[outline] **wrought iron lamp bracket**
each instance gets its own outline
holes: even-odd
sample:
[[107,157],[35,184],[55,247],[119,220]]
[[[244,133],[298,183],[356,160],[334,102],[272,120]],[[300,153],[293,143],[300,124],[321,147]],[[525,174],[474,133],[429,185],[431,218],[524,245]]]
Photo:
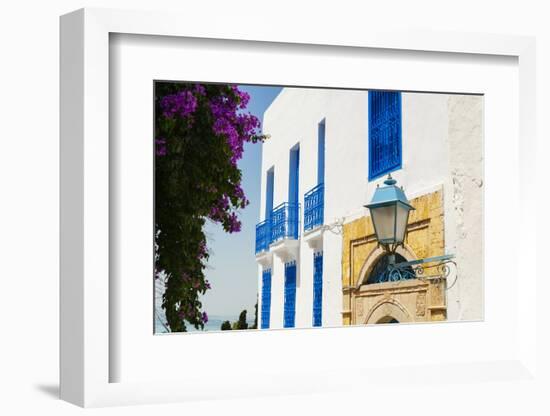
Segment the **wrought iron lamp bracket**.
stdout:
[[[398,281],[412,279],[439,281],[447,278],[450,274],[452,264],[456,269],[457,265],[453,259],[454,255],[450,254],[448,255],[438,256],[404,262],[389,264],[387,272],[388,276],[388,281]],[[429,270],[435,270],[435,273],[428,276],[426,273]],[[456,281],[456,279],[451,285],[446,288],[447,291],[453,286]]]
[[391,255],[394,255],[399,247],[404,247],[404,244],[402,243],[386,244],[378,242],[377,246],[378,246],[379,249],[381,247],[387,253]]

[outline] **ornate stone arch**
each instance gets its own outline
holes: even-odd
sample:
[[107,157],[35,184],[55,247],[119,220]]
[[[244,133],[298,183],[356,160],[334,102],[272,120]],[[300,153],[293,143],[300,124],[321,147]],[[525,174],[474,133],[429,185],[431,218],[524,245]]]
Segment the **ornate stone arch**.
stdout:
[[[368,278],[373,268],[376,264],[379,258],[386,254],[386,253],[382,247],[376,247],[369,255],[363,264],[361,268],[359,273],[359,277],[357,281],[356,288],[359,288]],[[416,260],[417,258],[413,251],[409,246],[405,245],[397,248],[396,252],[405,258],[407,261]]]
[[364,324],[373,324],[380,323],[381,320],[386,320],[390,317],[401,323],[408,322],[412,322],[413,318],[407,310],[401,303],[394,299],[383,299],[373,306],[373,307],[367,315],[363,323]]

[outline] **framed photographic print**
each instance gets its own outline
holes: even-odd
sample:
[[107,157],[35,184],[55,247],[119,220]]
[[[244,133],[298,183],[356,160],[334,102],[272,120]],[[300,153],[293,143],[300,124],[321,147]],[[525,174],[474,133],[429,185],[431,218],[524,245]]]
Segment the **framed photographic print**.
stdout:
[[[519,261],[529,254],[526,247],[535,227],[527,211],[534,108],[534,39],[501,35],[400,33],[370,28],[357,38],[331,32],[330,41],[313,30],[307,39],[292,31],[251,32],[247,39],[233,34],[226,25],[207,30],[198,23],[182,27],[177,16],[169,14],[86,9],[61,17],[61,209],[61,396],[83,407],[233,397],[388,388],[398,378],[403,390],[415,384],[529,379],[534,373],[535,326],[526,319],[536,307],[530,285],[517,285]],[[522,278],[535,284],[536,272],[522,269]],[[518,227],[503,228],[511,216],[519,219]]]
[[221,83],[154,81],[155,108],[155,333],[259,329],[304,328],[369,324],[482,320],[483,188],[483,95],[476,95],[227,84]]

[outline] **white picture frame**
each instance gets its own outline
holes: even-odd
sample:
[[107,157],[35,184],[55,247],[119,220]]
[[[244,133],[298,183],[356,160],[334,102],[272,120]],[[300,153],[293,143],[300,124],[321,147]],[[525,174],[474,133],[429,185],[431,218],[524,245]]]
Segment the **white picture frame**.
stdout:
[[[198,20],[184,19],[177,14],[99,9],[83,9],[61,17],[61,351],[61,398],[81,406],[99,406],[177,401],[223,397],[245,397],[284,393],[302,393],[345,390],[357,380],[373,384],[375,379],[388,385],[398,377],[404,386],[416,383],[418,374],[423,374],[425,383],[434,376],[441,382],[453,380],[476,383],[486,380],[527,380],[536,376],[536,322],[528,317],[536,315],[535,291],[537,276],[534,255],[526,242],[536,240],[536,216],[526,214],[530,205],[535,203],[535,183],[529,175],[535,163],[536,121],[535,39],[528,37],[459,33],[435,33],[367,28],[360,34],[325,30],[302,32],[298,29],[286,28],[284,32],[266,24],[263,31],[251,30],[246,36],[236,35],[229,24],[205,28]],[[150,381],[130,382],[111,382],[110,367],[118,358],[111,348],[109,280],[111,263],[109,247],[110,230],[109,199],[111,161],[109,155],[109,37],[116,33],[139,35],[254,42],[277,42],[283,50],[286,45],[297,44],[314,47],[327,44],[333,49],[351,47],[390,50],[420,51],[446,54],[497,55],[518,59],[519,107],[518,206],[518,241],[515,256],[523,265],[522,283],[517,292],[517,330],[514,334],[515,345],[507,356],[494,361],[482,359],[469,362],[441,361],[437,364],[420,362],[414,367],[368,367],[368,377],[361,366],[352,368],[344,362],[338,367],[327,365],[316,369],[296,367],[294,373],[284,369],[277,373],[254,373],[258,379],[236,381],[220,368],[175,382],[167,370],[166,381],[154,377]],[[341,333],[319,331],[295,331],[292,335],[299,343]],[[237,344],[246,342],[259,334],[223,334]],[[284,342],[286,330],[261,334],[272,342]],[[212,382],[214,370],[218,372],[219,381]],[[163,343],[169,343],[176,337],[165,337]]]

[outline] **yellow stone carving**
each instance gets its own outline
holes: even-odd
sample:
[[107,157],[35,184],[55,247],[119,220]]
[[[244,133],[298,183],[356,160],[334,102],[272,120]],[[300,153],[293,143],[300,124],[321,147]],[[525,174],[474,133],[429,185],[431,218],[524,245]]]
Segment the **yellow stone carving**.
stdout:
[[[407,281],[382,283],[367,285],[363,284],[368,276],[369,268],[383,252],[377,245],[370,216],[367,215],[343,225],[342,271],[343,301],[343,325],[380,323],[387,322],[388,317],[403,321],[446,320],[445,285],[444,279],[429,278],[436,275],[436,270],[428,268],[422,280],[415,279]],[[444,255],[444,214],[442,189],[413,199],[411,203],[415,208],[410,215],[407,230],[408,230],[404,249],[399,252],[409,260]]]

